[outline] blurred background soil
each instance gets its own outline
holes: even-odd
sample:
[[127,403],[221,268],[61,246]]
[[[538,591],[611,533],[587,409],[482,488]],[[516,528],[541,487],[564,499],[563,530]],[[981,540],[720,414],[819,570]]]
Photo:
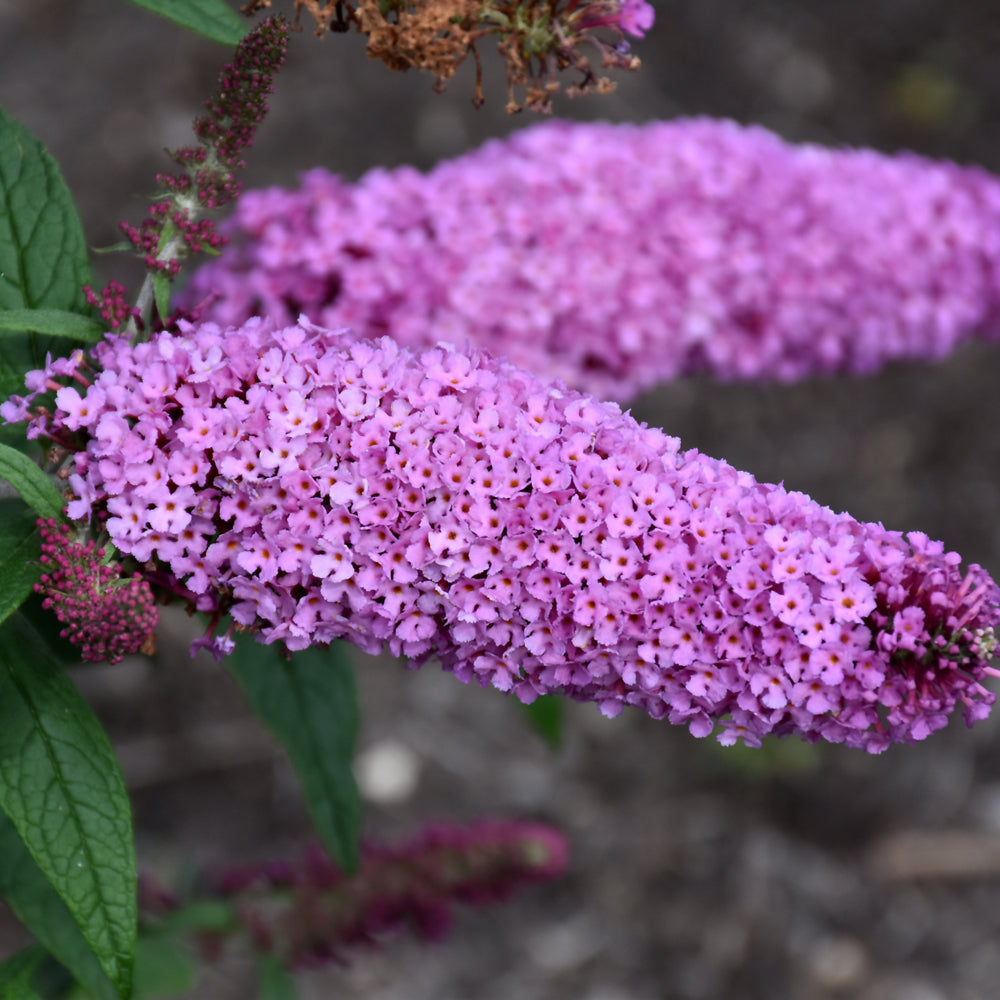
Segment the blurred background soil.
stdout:
[[[430,820],[520,815],[557,823],[572,840],[568,877],[492,910],[460,913],[452,935],[429,949],[403,936],[340,967],[302,975],[302,997],[432,1000],[989,1000],[997,995],[1000,966],[1000,733],[994,721],[968,732],[959,721],[921,746],[893,748],[881,756],[785,741],[758,751],[720,748],[632,711],[608,722],[591,706],[568,705],[564,748],[554,753],[528,728],[514,703],[495,692],[467,688],[431,667],[410,673],[392,660],[356,657],[364,710],[359,771],[366,797],[365,832],[373,840],[404,836]],[[657,3],[658,24],[637,50],[645,65],[610,97],[556,103],[560,116],[636,121],[703,113],[763,123],[791,139],[918,151],[1000,170],[1000,5],[990,0],[674,0]],[[705,451],[864,519],[928,533],[1000,574],[1000,348],[978,345],[963,349],[942,366],[897,365],[878,377],[778,386],[679,381],[639,400],[632,412]],[[120,0],[0,0],[0,106],[40,135],[61,164],[94,247],[116,243],[119,218],[140,219],[167,146],[180,145],[228,53]],[[167,631],[156,659],[75,674],[112,734],[132,787],[141,861],[168,882],[195,864],[238,863],[296,849],[308,835],[308,822],[290,765],[250,717],[224,668],[186,654],[190,630],[182,615]],[[398,76],[366,60],[359,37],[296,35],[248,168],[248,185],[293,184],[299,171],[320,164],[355,178],[372,167],[411,163],[424,167],[533,120],[506,116],[502,70],[490,58],[487,108],[471,109],[472,74],[463,71],[441,97],[421,75]],[[253,996],[251,966],[238,959],[205,972],[193,996],[220,1000]],[[7,920],[3,937],[13,949],[18,935]]]

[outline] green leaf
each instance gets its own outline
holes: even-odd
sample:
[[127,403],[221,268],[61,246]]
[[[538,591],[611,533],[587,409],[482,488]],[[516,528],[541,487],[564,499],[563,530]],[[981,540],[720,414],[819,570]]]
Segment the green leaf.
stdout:
[[55,309],[85,312],[86,306],[81,289],[88,282],[90,274],[87,252],[81,224],[72,199],[55,161],[29,131],[0,111],[0,309]]
[[233,928],[237,922],[231,905],[220,900],[205,900],[195,902],[169,912],[159,919],[156,926],[157,933],[170,934],[195,931],[223,931]]
[[140,937],[136,951],[134,1000],[141,1000],[184,995],[193,987],[197,977],[196,965],[187,949],[172,939],[158,934]]
[[127,240],[123,240],[113,244],[99,247],[91,246],[90,251],[95,254],[100,255],[115,254],[125,252],[130,252],[135,249],[133,244]]
[[47,955],[45,950],[36,944],[21,951],[0,965],[0,1000],[42,1000],[32,984],[36,971]]
[[0,811],[0,894],[20,921],[30,930],[42,945],[65,966],[96,1000],[117,1000],[118,994],[98,963],[68,909],[35,863],[10,820]]
[[31,593],[34,584],[40,576],[40,536],[35,524],[36,515],[19,500],[12,498],[0,499],[0,623],[4,622],[24,601]]
[[49,477],[27,455],[0,443],[0,477],[8,481],[17,491],[23,500],[42,518],[62,519],[64,502],[62,495]]
[[[56,162],[32,133],[0,111],[0,310],[50,310],[86,314],[88,309],[81,287],[91,281],[87,249],[79,217]],[[41,366],[46,350],[64,351],[64,338],[53,341],[34,333],[7,333],[0,342],[0,397],[24,392],[24,372]]]
[[540,695],[534,702],[528,704],[517,702],[521,709],[539,735],[556,750],[562,745],[564,713],[564,701],[559,695]]
[[36,863],[66,905],[105,972],[123,998],[130,995],[137,924],[136,871],[130,810],[121,770],[100,724],[36,631],[19,615],[9,618],[0,629],[0,702],[4,712],[0,735],[0,806],[14,825]]
[[[0,346],[0,399],[6,399],[13,395],[25,395],[25,373],[33,368],[33,362],[29,353],[26,349],[28,337],[20,337],[14,351],[10,350],[9,342],[5,340]],[[24,438],[24,431],[22,427],[19,431],[20,436]]]
[[350,872],[357,866],[360,806],[356,782],[351,767],[358,727],[358,705],[353,673],[343,645],[338,642],[328,649],[312,648],[297,652],[287,660],[278,644],[263,646],[242,634],[235,652],[225,661],[238,680],[250,705],[286,750],[299,776],[318,835],[341,867]]
[[273,955],[262,953],[257,957],[258,991],[258,1000],[297,1000],[298,995],[294,981],[291,976],[281,965]]
[[46,644],[57,660],[63,664],[77,664],[81,658],[81,648],[59,634],[59,626],[52,610],[46,610],[43,606],[45,596],[33,591],[17,609],[19,615],[26,619],[33,628],[45,636]]
[[54,309],[10,309],[0,311],[0,331],[26,331],[91,343],[96,342],[106,331],[105,327],[96,321],[78,313]]
[[251,27],[250,23],[244,20],[222,0],[131,0],[137,5],[160,15],[183,27],[190,29],[214,41],[233,46],[239,43]]
[[162,273],[158,273],[153,276],[154,299],[157,311],[161,319],[165,321],[169,314],[170,288],[170,282],[166,275]]

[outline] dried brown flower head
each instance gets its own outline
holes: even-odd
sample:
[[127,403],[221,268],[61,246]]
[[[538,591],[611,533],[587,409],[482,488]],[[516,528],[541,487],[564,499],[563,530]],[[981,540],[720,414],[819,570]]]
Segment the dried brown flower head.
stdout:
[[[643,34],[630,27],[637,7],[645,8],[639,20],[646,26],[652,23],[652,8],[639,0],[527,0],[516,2],[493,0],[350,0],[295,0],[296,24],[304,10],[314,19],[317,35],[356,28],[368,38],[368,55],[399,71],[413,67],[433,73],[436,89],[441,89],[471,53],[476,65],[475,104],[483,103],[481,66],[476,43],[488,36],[495,36],[507,69],[508,111],[531,110],[550,112],[552,95],[560,89],[558,74],[568,69],[580,74],[566,92],[572,96],[589,92],[610,93],[615,83],[595,70],[588,55],[597,55],[600,69],[637,69],[640,61],[632,55],[624,33]],[[515,94],[523,88],[525,96],[520,101]]]
[[[482,7],[482,0],[425,0],[390,11],[391,20],[380,9],[388,5],[378,0],[361,0],[357,7],[358,28],[368,37],[368,57],[381,60],[393,70],[404,70],[413,67],[431,72],[435,77],[435,87],[440,90],[472,51],[475,59],[476,19]],[[480,88],[477,73],[477,101]]]

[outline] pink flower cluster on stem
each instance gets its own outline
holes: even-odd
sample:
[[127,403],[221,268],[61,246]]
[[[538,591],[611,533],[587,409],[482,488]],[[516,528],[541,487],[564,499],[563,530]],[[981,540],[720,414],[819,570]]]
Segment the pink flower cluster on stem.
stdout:
[[[246,165],[240,156],[251,145],[257,129],[268,110],[267,99],[273,88],[273,77],[283,63],[287,47],[288,27],[283,18],[267,18],[246,35],[238,46],[232,63],[225,66],[219,77],[217,92],[204,104],[208,113],[193,122],[198,144],[169,152],[182,173],[157,175],[161,191],[139,227],[123,221],[119,227],[143,259],[148,271],[174,277],[180,270],[182,258],[205,251],[216,252],[226,241],[210,219],[198,219],[199,213],[225,205],[240,195],[242,184],[235,175]],[[114,285],[104,292],[111,312],[119,313]]]
[[549,691],[597,702],[608,716],[630,703],[705,736],[720,724],[719,740],[755,744],[767,733],[797,734],[881,750],[890,742],[924,739],[959,705],[969,723],[985,715],[995,696],[983,688],[1000,616],[1000,590],[979,565],[962,572],[959,556],[919,533],[903,534],[853,519],[696,452],[606,403],[545,381],[480,352],[445,345],[415,354],[389,339],[363,340],[301,324],[280,329],[256,318],[237,329],[205,324],[134,345],[114,336],[94,348],[96,374],[91,378],[79,354],[29,378],[34,387],[58,386],[57,373],[76,381],[55,393],[54,411],[36,407],[33,395],[0,406],[4,420],[30,419],[29,435],[46,435],[76,450],[70,517],[106,516],[106,530],[119,550],[164,571],[208,612],[226,612],[266,643],[281,642],[291,651],[345,637],[372,653],[387,647],[417,664],[435,656],[461,679],[512,691],[525,701]]
[[426,827],[417,837],[397,846],[363,845],[358,873],[347,876],[319,846],[312,846],[299,864],[278,860],[224,872],[216,881],[215,894],[233,903],[236,926],[249,934],[255,950],[273,953],[287,967],[310,967],[343,960],[346,948],[376,944],[387,934],[410,927],[425,940],[438,940],[448,932],[455,904],[484,906],[502,902],[524,887],[558,878],[566,868],[568,847],[563,834],[551,827],[533,822],[484,820],[465,827],[441,824]]
[[367,338],[388,334],[405,346],[428,347],[440,340],[472,344],[543,376],[621,402],[665,379],[704,372],[723,379],[790,379],[841,372],[868,373],[895,359],[939,359],[971,337],[1000,335],[1000,182],[982,171],[905,155],[790,145],[761,128],[705,119],[636,125],[543,123],[420,174],[411,168],[373,171],[353,185],[318,169],[305,175],[299,189],[247,192],[240,201],[230,231],[236,245],[197,273],[184,300],[187,306],[208,300],[201,317],[232,325],[261,314],[285,325],[303,315],[329,328],[348,326]]

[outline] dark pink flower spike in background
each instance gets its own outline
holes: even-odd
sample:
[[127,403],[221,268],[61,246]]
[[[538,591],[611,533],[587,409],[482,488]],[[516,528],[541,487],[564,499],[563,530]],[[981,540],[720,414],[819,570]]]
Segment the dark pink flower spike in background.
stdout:
[[839,373],[866,374],[898,359],[940,360],[965,340],[1000,334],[1000,183],[984,171],[904,154],[790,145],[762,128],[699,118],[644,125],[544,123],[420,174],[411,168],[372,171],[354,185],[318,169],[304,175],[299,189],[247,192],[228,230],[235,244],[196,274],[182,302],[205,317],[229,325],[260,314],[286,325],[305,313],[314,322],[372,337],[388,334],[404,345],[424,349],[442,340],[478,346],[545,377],[560,377],[573,387],[620,402],[675,376],[705,373],[724,379],[790,379]]

